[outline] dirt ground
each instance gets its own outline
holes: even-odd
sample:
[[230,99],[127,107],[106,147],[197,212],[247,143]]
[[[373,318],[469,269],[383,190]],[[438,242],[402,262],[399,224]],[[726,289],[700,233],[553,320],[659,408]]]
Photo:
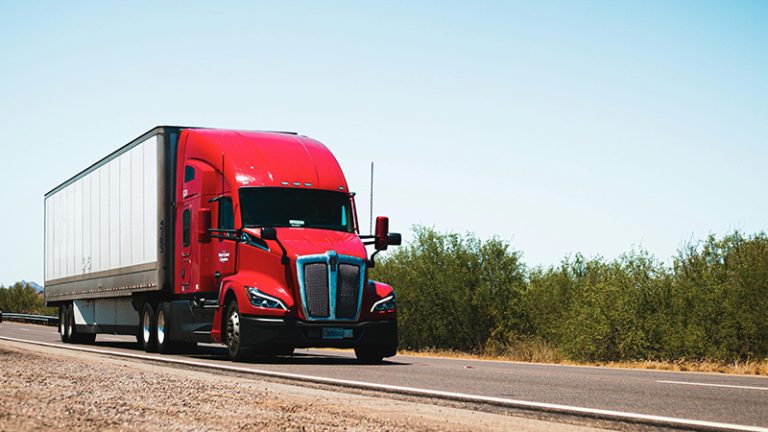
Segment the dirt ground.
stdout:
[[497,430],[536,431],[594,431],[589,428],[432,405],[331,391],[162,366],[92,354],[0,341],[0,431],[30,431],[51,430],[88,431],[162,430],[183,431],[339,431],[474,431]]

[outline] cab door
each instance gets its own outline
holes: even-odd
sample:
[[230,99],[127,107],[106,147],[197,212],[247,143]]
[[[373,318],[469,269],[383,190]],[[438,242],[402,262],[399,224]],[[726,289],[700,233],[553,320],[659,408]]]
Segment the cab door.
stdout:
[[178,258],[180,263],[179,270],[180,291],[185,292],[189,290],[190,280],[191,280],[192,258],[191,235],[191,224],[192,206],[189,204],[183,206],[181,218],[182,224],[181,246],[179,249],[179,256]]
[[233,204],[231,196],[226,195],[216,198],[216,215],[215,219],[219,235],[214,240],[215,244],[216,274],[221,278],[228,276],[235,273],[235,261],[237,254],[237,243],[235,234],[227,231],[235,229]]
[[177,206],[178,210],[178,220],[181,221],[180,228],[180,232],[178,238],[182,240],[178,252],[178,275],[179,285],[176,292],[183,293],[192,291],[195,282],[194,272],[196,267],[194,262],[198,260],[195,254],[197,247],[196,240],[193,235],[196,231],[196,214],[199,207],[200,187],[199,176],[194,166],[187,164],[184,168],[184,172],[180,205]]
[[210,227],[211,207],[210,196],[215,184],[215,176],[212,167],[201,161],[191,159],[185,166],[177,217],[180,222],[179,226],[178,237],[181,241],[178,250],[178,269],[177,278],[179,282],[176,289],[177,294],[186,294],[206,292],[216,292],[217,286],[214,275],[214,246],[206,235]]

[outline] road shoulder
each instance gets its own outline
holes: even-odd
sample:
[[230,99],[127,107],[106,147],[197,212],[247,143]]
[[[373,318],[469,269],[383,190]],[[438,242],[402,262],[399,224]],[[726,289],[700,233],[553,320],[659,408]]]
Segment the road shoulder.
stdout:
[[57,430],[220,430],[279,430],[312,431],[316,430],[395,431],[415,430],[434,431],[482,431],[501,430],[538,431],[598,431],[592,428],[428,404],[346,393],[159,365],[55,348],[5,341],[0,341],[0,361],[4,365],[0,381],[0,430],[33,431],[41,428]]

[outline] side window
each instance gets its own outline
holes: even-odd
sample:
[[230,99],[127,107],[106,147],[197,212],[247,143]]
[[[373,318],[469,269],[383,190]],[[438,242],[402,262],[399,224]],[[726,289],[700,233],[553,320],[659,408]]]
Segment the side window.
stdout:
[[234,216],[232,200],[230,197],[223,197],[218,200],[218,229],[234,229]]
[[195,177],[195,171],[194,167],[190,166],[185,166],[184,177],[184,182],[188,182],[194,179]]
[[182,229],[183,231],[182,235],[183,239],[183,246],[190,246],[190,225],[191,213],[189,209],[185,209],[183,213]]

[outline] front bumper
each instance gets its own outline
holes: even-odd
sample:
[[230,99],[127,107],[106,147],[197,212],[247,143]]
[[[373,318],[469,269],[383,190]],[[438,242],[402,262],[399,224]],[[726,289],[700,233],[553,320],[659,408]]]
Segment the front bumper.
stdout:
[[[395,320],[370,321],[355,323],[340,323],[336,322],[310,323],[293,319],[285,319],[249,316],[241,316],[241,340],[243,344],[257,346],[282,346],[298,348],[320,347],[351,348],[363,346],[379,348],[387,357],[395,355],[398,341],[397,334],[397,324]],[[344,339],[323,339],[323,328],[335,328],[352,329],[353,337]]]

